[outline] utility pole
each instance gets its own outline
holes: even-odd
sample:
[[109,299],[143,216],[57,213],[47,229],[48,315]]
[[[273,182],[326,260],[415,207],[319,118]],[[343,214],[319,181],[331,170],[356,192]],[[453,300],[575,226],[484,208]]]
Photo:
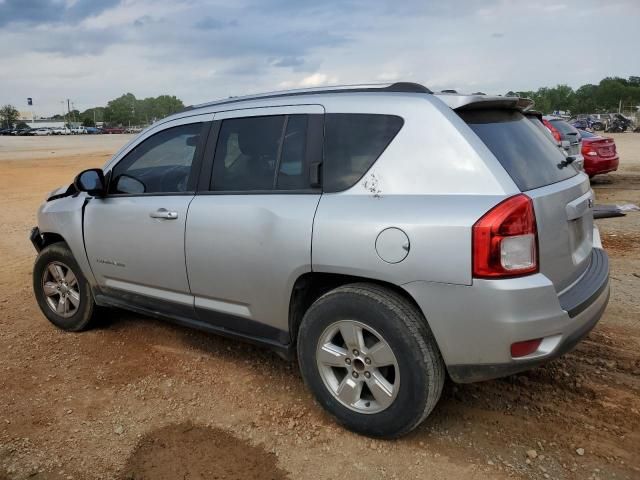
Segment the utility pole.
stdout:
[[70,123],[71,119],[70,103],[70,99],[66,99],[67,101],[67,107],[68,123]]

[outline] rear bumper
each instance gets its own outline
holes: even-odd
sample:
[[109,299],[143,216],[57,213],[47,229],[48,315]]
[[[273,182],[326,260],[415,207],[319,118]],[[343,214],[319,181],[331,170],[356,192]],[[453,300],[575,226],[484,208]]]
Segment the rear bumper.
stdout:
[[585,163],[584,167],[585,171],[589,176],[593,176],[599,174],[603,174],[611,172],[617,170],[619,165],[619,157],[615,156],[617,157],[607,158],[607,159],[600,157],[589,159],[585,156]]
[[[542,274],[506,280],[475,280],[472,286],[437,285],[424,282],[415,282],[405,285],[405,289],[414,297],[422,309],[436,338],[451,378],[456,382],[465,383],[497,378],[530,369],[566,353],[591,331],[603,314],[609,300],[609,271],[607,254],[602,249],[593,248],[590,265],[582,277],[567,290],[558,295],[552,283]],[[510,349],[511,343],[544,337],[539,349],[531,355],[515,359],[511,357]]]

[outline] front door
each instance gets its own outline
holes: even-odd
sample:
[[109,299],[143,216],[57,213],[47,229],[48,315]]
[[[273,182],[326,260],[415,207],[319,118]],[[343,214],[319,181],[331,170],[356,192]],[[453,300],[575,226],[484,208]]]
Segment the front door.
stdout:
[[177,306],[168,313],[181,313],[180,305],[188,316],[193,309],[193,298],[190,294],[185,264],[184,245],[185,227],[189,205],[193,198],[199,167],[201,143],[210,124],[191,120],[190,123],[168,125],[149,135],[121,158],[107,173],[109,180],[109,190],[105,198],[92,198],[86,206],[84,221],[85,242],[88,259],[102,294],[120,301],[149,308],[155,306],[160,312],[168,305]]

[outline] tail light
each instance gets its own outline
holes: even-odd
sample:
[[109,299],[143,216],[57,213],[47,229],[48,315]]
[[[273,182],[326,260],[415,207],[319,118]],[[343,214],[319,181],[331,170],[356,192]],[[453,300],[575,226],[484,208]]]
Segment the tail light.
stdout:
[[582,152],[583,156],[597,156],[598,154],[596,151],[595,152],[591,143],[584,143],[583,141],[582,148]]
[[561,143],[562,139],[560,132],[548,121],[547,120],[543,120],[544,125],[547,127],[552,134],[555,139],[558,143]]
[[533,205],[531,199],[522,193],[505,200],[490,210],[474,224],[472,231],[473,276],[477,278],[488,278],[492,279],[514,277],[538,272],[537,243],[537,230]]

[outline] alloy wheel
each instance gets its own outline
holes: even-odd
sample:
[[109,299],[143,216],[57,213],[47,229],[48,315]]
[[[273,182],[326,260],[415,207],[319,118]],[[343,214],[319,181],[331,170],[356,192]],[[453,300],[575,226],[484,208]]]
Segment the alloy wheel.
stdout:
[[80,304],[80,292],[77,279],[71,268],[59,261],[55,261],[48,264],[45,270],[42,280],[42,287],[46,302],[50,309],[58,315],[64,318],[69,318],[75,314]]
[[363,323],[353,320],[341,320],[330,325],[320,336],[316,350],[316,361],[319,372],[326,387],[342,405],[358,413],[371,414],[380,412],[391,406],[399,391],[400,375],[397,360],[389,344],[378,332]]

